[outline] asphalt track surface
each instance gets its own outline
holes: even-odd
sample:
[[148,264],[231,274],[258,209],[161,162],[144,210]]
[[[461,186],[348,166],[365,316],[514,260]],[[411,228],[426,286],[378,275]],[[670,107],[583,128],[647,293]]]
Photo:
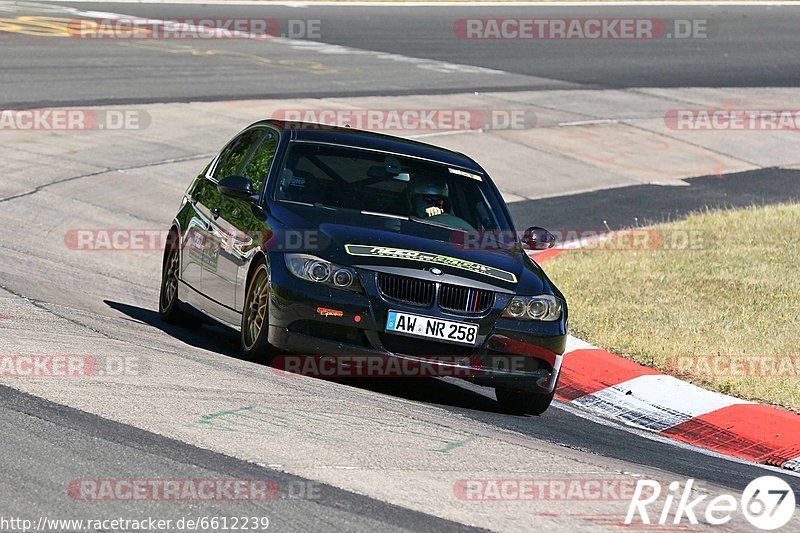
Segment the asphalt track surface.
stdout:
[[792,202],[800,200],[800,170],[770,168],[725,175],[724,180],[717,176],[705,176],[685,179],[687,186],[667,188],[647,184],[613,188],[557,197],[516,202],[509,205],[512,216],[520,227],[542,224],[552,228],[575,228],[601,230],[610,229],[614,230],[660,223],[681,219],[690,213],[709,208],[724,209]]
[[[56,3],[25,8],[25,13],[70,18],[69,10],[97,11],[168,20],[208,18],[276,19],[285,35],[291,20],[318,21],[319,37],[298,44],[239,40],[189,43],[168,42],[144,43],[103,41],[102,45],[71,38],[57,39],[57,47],[41,38],[0,33],[3,50],[0,67],[3,77],[3,103],[10,108],[43,106],[57,103],[84,104],[356,95],[400,95],[470,91],[648,87],[794,87],[800,83],[800,62],[798,58],[800,6],[748,7],[709,7],[687,6],[651,7],[429,7],[422,9],[395,7],[312,7],[69,3],[62,8]],[[465,18],[514,18],[519,17],[556,18],[646,18],[664,20],[705,20],[705,38],[634,40],[547,40],[467,40],[458,38],[453,29],[455,21]],[[488,69],[493,72],[463,70],[445,73],[427,67],[418,70],[401,60],[355,57],[353,51],[368,51]],[[336,44],[350,51],[321,51],[306,44]]]
[[[265,479],[284,486],[302,487],[306,480],[196,447],[43,400],[0,385],[0,418],[5,429],[4,444],[9,467],[3,475],[7,481],[2,497],[4,515],[12,514],[11,509],[37,509],[53,517],[63,514],[75,518],[93,517],[78,500],[63,499],[64,486],[48,482],[53,474],[60,475],[67,471],[78,480],[85,471],[117,470],[123,462],[126,473],[133,479],[154,479],[160,476],[175,479],[209,479],[221,476],[232,479]],[[268,513],[271,518],[269,527],[277,530],[306,531],[326,526],[337,530],[364,531],[444,530],[449,531],[469,531],[474,529],[449,521],[401,508],[326,485],[314,485],[316,498],[288,497],[262,502],[243,501],[205,503],[202,514],[213,516],[260,516]],[[161,502],[160,506],[145,503],[137,508],[126,503],[104,502],[104,516],[147,514],[163,517],[193,516],[198,510],[198,505],[191,502]],[[55,456],[68,456],[71,460],[53,465],[40,459]]]
[[[257,17],[321,19],[323,41],[348,47],[499,70],[501,74],[461,71],[454,75],[411,70],[400,61],[354,62],[352,55],[323,54],[283,45],[270,49],[286,61],[321,62],[340,71],[330,83],[303,68],[260,70],[252,56],[265,53],[258,43],[233,41],[196,45],[220,51],[212,54],[173,53],[115,43],[100,47],[68,39],[52,39],[2,34],[2,108],[137,102],[163,102],[312,95],[403,95],[493,89],[670,86],[796,86],[800,79],[797,24],[800,8],[580,8],[581,16],[610,16],[709,19],[710,37],[702,41],[625,43],[466,43],[453,38],[452,21],[461,17],[530,16],[531,11],[520,8],[326,8],[186,6],[115,4],[68,4],[65,9],[101,10],[156,18]],[[107,503],[90,508],[64,498],[64,479],[125,473],[129,478],[274,478],[284,483],[302,481],[303,477],[284,473],[127,424],[0,385],[0,445],[4,451],[0,504],[1,514],[54,514],[73,517],[141,511],[165,517],[253,513],[252,504],[230,502],[214,507],[169,503],[141,505]],[[530,463],[538,462],[537,448],[556,449],[600,466],[660,472],[667,479],[691,478],[739,491],[752,479],[770,472],[783,478],[800,494],[800,478],[646,437],[557,404],[543,417],[514,417],[500,413],[491,390],[447,380],[421,380],[410,385],[380,380],[335,383],[308,380],[303,386],[324,398],[345,402],[352,396],[374,402],[390,402],[398,412],[412,418],[422,409],[446,426],[453,418],[517,435],[531,450]],[[133,290],[116,278],[101,290],[105,272],[54,267],[66,251],[54,250],[48,261],[28,261],[16,271],[4,270],[0,294],[22,318],[5,329],[9,336],[57,327],[96,346],[167,342],[174,353],[163,354],[179,373],[183,358],[196,358],[234,382],[258,371],[259,365],[239,359],[233,334],[210,326],[194,332],[163,325],[153,310],[158,279],[135,279]],[[744,205],[779,202],[797,196],[795,171],[759,170],[763,187],[752,192],[747,173],[718,183],[713,177],[695,179],[656,200],[647,186],[592,192],[572,197],[512,204],[522,214],[536,208],[555,227],[562,216],[574,226],[629,225],[632,219],[657,220],[679,216],[699,205]],[[265,508],[277,530],[463,530],[468,526],[323,483],[319,499],[281,499]],[[100,205],[121,199],[107,184],[80,190],[83,200]],[[0,203],[8,212],[31,213],[42,208],[34,194]],[[4,268],[25,254],[9,232],[4,234]],[[536,8],[536,16],[567,17],[577,11],[570,8]],[[77,286],[76,275],[91,288],[81,299],[57,288]],[[147,209],[123,203],[118,207],[146,221]],[[110,224],[107,210],[97,208],[97,225]],[[13,14],[46,13],[38,4]],[[117,398],[112,388],[105,400]]]

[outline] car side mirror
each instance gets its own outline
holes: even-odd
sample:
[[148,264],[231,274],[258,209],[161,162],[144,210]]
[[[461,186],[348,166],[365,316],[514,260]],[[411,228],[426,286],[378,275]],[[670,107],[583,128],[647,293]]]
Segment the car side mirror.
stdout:
[[535,226],[527,228],[523,234],[522,241],[523,245],[531,249],[538,250],[543,250],[551,248],[555,246],[557,241],[556,236],[545,229],[540,227]]
[[228,196],[239,199],[254,201],[258,201],[258,195],[254,190],[252,182],[248,179],[242,176],[229,176],[219,181],[217,185],[218,191]]

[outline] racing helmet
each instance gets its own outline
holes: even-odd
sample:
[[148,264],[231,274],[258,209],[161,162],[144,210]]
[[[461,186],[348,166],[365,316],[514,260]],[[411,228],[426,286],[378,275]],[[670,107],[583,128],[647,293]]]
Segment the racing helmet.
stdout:
[[421,217],[426,217],[425,210],[431,207],[441,207],[445,212],[449,211],[448,207],[449,191],[447,182],[444,178],[424,176],[414,176],[406,189],[407,197],[412,216]]

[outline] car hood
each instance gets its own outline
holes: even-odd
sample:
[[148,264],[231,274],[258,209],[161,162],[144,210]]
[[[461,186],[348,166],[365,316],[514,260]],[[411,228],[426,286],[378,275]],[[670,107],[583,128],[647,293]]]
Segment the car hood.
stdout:
[[[447,274],[470,279],[525,294],[552,293],[551,285],[539,266],[530,259],[524,251],[516,249],[481,248],[465,246],[464,232],[408,220],[363,214],[358,212],[300,205],[285,205],[281,203],[271,211],[276,220],[276,235],[282,243],[292,241],[302,245],[294,248],[285,245],[284,250],[312,254],[339,264],[368,268],[385,266],[426,269],[437,268]],[[286,238],[280,239],[278,231],[287,232]]]

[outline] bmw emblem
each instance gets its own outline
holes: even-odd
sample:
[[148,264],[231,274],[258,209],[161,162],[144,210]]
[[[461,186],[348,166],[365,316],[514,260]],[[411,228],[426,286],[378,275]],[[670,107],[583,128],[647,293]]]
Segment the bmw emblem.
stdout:
[[434,267],[435,268],[431,268],[430,271],[431,273],[437,276],[439,276],[443,274],[443,271],[439,269]]

